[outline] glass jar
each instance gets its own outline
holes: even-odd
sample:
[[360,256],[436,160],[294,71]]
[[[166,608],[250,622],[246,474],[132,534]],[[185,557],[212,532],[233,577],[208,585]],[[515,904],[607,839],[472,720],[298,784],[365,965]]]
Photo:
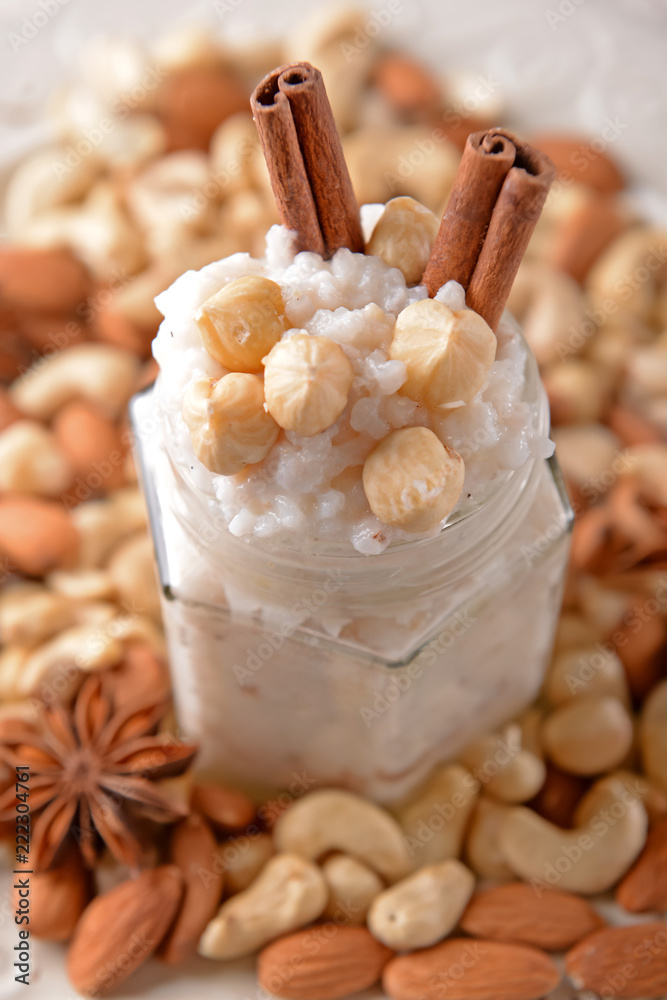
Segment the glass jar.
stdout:
[[[476,735],[508,721],[536,696],[548,661],[559,611],[572,516],[555,460],[532,459],[494,484],[487,497],[449,522],[436,538],[392,544],[378,556],[363,556],[348,548],[303,552],[234,537],[216,514],[213,499],[196,486],[170,452],[169,420],[159,412],[154,389],[133,400],[132,417],[157,556],[177,713],[182,732],[200,742],[199,770],[210,778],[232,780],[254,792],[288,787],[297,779],[353,789],[381,802],[399,799],[421,782],[436,763],[454,756]],[[536,409],[538,423],[546,433],[549,417],[545,395],[531,355],[524,396]]]

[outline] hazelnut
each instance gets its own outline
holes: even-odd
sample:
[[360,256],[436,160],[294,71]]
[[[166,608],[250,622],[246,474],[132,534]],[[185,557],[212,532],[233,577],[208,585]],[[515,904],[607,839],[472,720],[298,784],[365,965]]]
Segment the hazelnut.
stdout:
[[332,425],[344,410],[353,380],[353,369],[341,347],[327,337],[312,337],[305,333],[297,333],[275,345],[265,359],[265,389],[267,409],[280,426],[303,436],[312,436],[322,432]]
[[443,444],[430,429],[421,426],[396,429],[376,446],[366,459],[362,474],[364,490],[372,511],[383,523],[401,528],[409,532],[423,532],[435,528],[453,509],[462,491],[465,471],[463,460],[457,452]]
[[388,266],[401,269],[407,284],[414,285],[421,281],[439,226],[439,222],[435,214],[411,197],[404,196],[391,199],[386,205],[383,213],[376,225],[366,249],[367,254],[379,256]]
[[496,341],[494,333],[481,316],[469,309],[453,311],[443,303],[429,298],[408,305],[398,316],[393,340],[389,351],[391,359],[404,361],[409,376],[400,391],[417,401],[433,407],[450,404],[469,402],[482,387],[495,357]]
[[261,372],[263,358],[280,339],[286,328],[283,299],[280,287],[274,282],[261,276],[249,276],[234,280],[204,302],[195,317],[205,348],[212,357],[231,371],[253,373]]
[[182,409],[183,418],[191,434],[195,453],[200,462],[214,473],[229,476],[240,472],[245,466],[259,462],[266,456],[278,437],[279,428],[273,418],[265,411],[262,379],[251,374],[231,373],[217,380],[201,379],[192,383],[186,392]]

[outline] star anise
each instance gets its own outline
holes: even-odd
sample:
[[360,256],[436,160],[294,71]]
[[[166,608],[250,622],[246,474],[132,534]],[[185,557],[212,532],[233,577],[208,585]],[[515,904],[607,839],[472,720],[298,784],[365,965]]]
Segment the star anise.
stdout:
[[[169,705],[164,699],[133,701],[117,709],[103,674],[89,677],[83,683],[71,709],[57,702],[40,706],[40,726],[21,719],[5,719],[0,725],[0,758],[12,767],[30,766],[28,805],[31,819],[30,864],[38,871],[50,866],[70,832],[75,835],[86,863],[93,866],[102,840],[119,861],[138,866],[146,848],[136,830],[143,818],[167,824],[187,814],[187,808],[170,800],[152,783],[154,779],[181,774],[189,767],[198,747],[155,732]],[[13,785],[0,796],[0,822],[15,819],[17,801]]]

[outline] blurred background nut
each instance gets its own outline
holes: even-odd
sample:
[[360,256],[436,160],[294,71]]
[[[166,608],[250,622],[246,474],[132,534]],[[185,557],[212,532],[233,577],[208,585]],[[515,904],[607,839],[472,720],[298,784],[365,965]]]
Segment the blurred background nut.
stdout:
[[358,926],[364,925],[370,906],[384,888],[384,884],[374,872],[355,858],[342,854],[335,854],[323,862],[322,871],[329,888],[329,897],[323,916],[345,925]]
[[147,518],[146,509],[141,495],[137,489],[132,488],[117,491],[108,498],[82,503],[72,510],[72,521],[76,526],[80,540],[80,546],[77,567],[81,569],[91,569],[103,566],[115,547],[128,536],[145,528]]
[[52,592],[41,586],[32,584],[18,584],[0,593],[0,642],[11,644],[27,644],[40,642],[74,623],[76,616],[76,608],[73,601],[65,595]]
[[580,351],[596,330],[596,324],[584,311],[585,301],[581,291],[574,280],[543,263],[526,260],[520,267],[508,301],[508,306],[521,324],[526,338],[539,364],[544,365],[558,363]]
[[75,478],[82,480],[87,488],[85,499],[101,491],[109,491],[119,488],[124,483],[124,460],[126,449],[120,430],[90,401],[75,399],[60,409],[53,423],[55,437],[68,461]]
[[460,754],[460,758],[488,793],[504,802],[511,803],[523,802],[531,798],[539,791],[545,776],[545,766],[542,760],[521,746],[521,733],[518,725],[512,724],[502,733],[490,733],[470,743]]
[[90,278],[82,263],[75,258],[69,250],[57,248],[46,249],[12,246],[0,247],[0,298],[4,304],[20,309],[38,309],[46,312],[63,313],[73,309],[86,298],[91,289]]
[[506,816],[510,813],[511,807],[502,804],[490,797],[483,796],[478,800],[466,837],[464,857],[467,863],[480,878],[502,881],[512,879],[513,872],[502,855],[497,835],[500,826]]
[[650,323],[658,303],[660,287],[664,284],[667,273],[667,259],[664,248],[666,237],[664,231],[650,228],[634,228],[617,238],[600,257],[588,275],[586,289],[594,306],[608,312],[610,302],[622,313],[630,313]]
[[[629,705],[629,691],[623,663],[613,650],[607,651],[600,645],[582,645],[578,643],[572,647],[559,651],[552,662],[545,683],[544,691],[552,706],[557,707],[565,704],[581,696],[597,696],[610,695],[618,699],[625,705]],[[577,639],[584,637],[586,633],[582,633]]]
[[0,490],[54,497],[60,495],[68,486],[72,479],[73,469],[66,453],[55,435],[41,424],[34,421],[18,420],[0,434]]
[[63,506],[59,503],[27,496],[5,495],[0,498],[0,552],[8,561],[10,568],[31,576],[42,576],[55,568],[71,566],[76,559],[79,542],[78,531]]
[[156,111],[166,130],[168,148],[174,150],[189,149],[207,149],[211,138],[218,125],[231,115],[248,108],[248,93],[233,68],[226,66],[191,65],[174,70],[167,75],[156,92]]
[[225,890],[230,896],[243,891],[255,880],[274,853],[273,841],[269,833],[261,833],[250,837],[246,836],[227,840],[223,849],[225,868]]
[[660,787],[667,791],[667,679],[656,686],[647,699],[641,716],[640,735],[643,765],[646,772]]
[[614,463],[619,457],[621,449],[620,443],[614,434],[602,424],[592,423],[554,429],[553,434],[562,470],[567,480],[580,488],[589,483],[592,499],[597,499],[601,491],[605,485],[601,480],[606,473],[610,478],[609,486],[615,480]]
[[457,763],[436,768],[421,790],[407,802],[394,808],[394,812],[402,826],[413,860],[413,867],[436,863],[461,856],[465,830],[476,803],[478,792],[478,783],[466,768]]
[[139,365],[135,357],[110,345],[96,344],[81,344],[43,359],[13,383],[11,393],[15,404],[26,414],[37,419],[48,420],[64,405],[74,399],[85,399],[98,406],[100,410],[112,419],[117,418],[132,393]]
[[591,423],[601,420],[606,412],[610,397],[610,387],[604,373],[587,361],[579,359],[572,359],[548,368],[543,374],[543,381],[550,403],[552,419],[555,425],[577,423]]
[[10,237],[19,241],[23,240],[26,227],[50,210],[81,201],[103,169],[103,163],[97,155],[78,158],[66,167],[67,151],[64,146],[53,146],[38,150],[28,155],[11,174],[4,196],[3,208],[5,224]]
[[108,573],[116,588],[119,598],[132,612],[146,614],[158,621],[160,620],[160,602],[155,573],[152,542],[149,536],[143,533],[121,544],[114,552],[108,566]]
[[555,764],[564,770],[579,775],[590,776],[609,771],[622,764],[631,749],[634,733],[632,720],[622,702],[616,697],[609,695],[589,695],[577,699],[558,708],[546,719],[542,732],[542,738],[545,749]]
[[267,169],[255,125],[249,112],[241,111],[227,118],[216,130],[212,137],[210,151],[210,166],[212,176],[219,189],[221,198],[229,198],[242,191],[253,189],[261,190],[268,195],[270,191]]
[[[432,130],[418,126],[401,129],[372,127],[357,131],[343,138],[343,148],[357,199],[360,204],[386,201],[400,195],[409,195],[437,214],[449,195],[459,161],[459,153],[445,138],[433,138]],[[369,171],[367,163],[375,161],[375,169]]]

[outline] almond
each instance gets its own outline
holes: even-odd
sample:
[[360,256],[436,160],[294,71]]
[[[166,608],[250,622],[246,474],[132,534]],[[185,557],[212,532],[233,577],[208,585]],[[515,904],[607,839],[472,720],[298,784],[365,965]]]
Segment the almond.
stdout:
[[214,872],[213,865],[217,848],[217,842],[209,826],[201,816],[193,814],[175,826],[172,833],[170,859],[182,871],[184,882],[184,894],[182,903],[175,921],[160,948],[160,955],[168,964],[178,964],[194,956],[197,952],[197,944],[206,926],[216,913],[224,885],[222,874]]
[[[90,874],[83,864],[81,857],[77,849],[71,846],[61,861],[49,870],[29,876],[29,887],[31,908],[30,915],[30,932],[37,938],[52,941],[64,941],[70,938],[82,913],[90,900],[92,888]],[[18,907],[18,888],[14,887],[14,904]]]
[[604,922],[587,901],[573,894],[551,889],[539,894],[529,885],[522,883],[512,883],[480,893],[473,897],[461,920],[461,927],[468,933],[474,936],[529,945],[551,951],[563,950],[570,947],[584,936],[603,926]]
[[93,493],[112,491],[121,487],[124,481],[124,461],[126,449],[117,426],[90,401],[74,400],[61,408],[54,421],[53,428],[57,439],[68,460],[76,478],[84,481],[84,485]]
[[202,66],[189,66],[171,73],[163,83],[158,94],[158,112],[163,119],[170,149],[194,148],[207,149],[211,136],[219,124],[232,114],[241,111],[247,111],[249,96],[233,72],[225,68]]
[[664,920],[627,927],[606,928],[593,933],[577,944],[566,956],[566,972],[576,989],[587,989],[602,997],[612,997],[616,1000],[633,1000],[638,997],[650,1000],[663,997],[667,991],[667,924]]
[[172,865],[145,871],[135,879],[131,879],[95,899],[83,913],[67,956],[67,971],[73,985],[85,998],[106,995],[140,966],[157,948],[175,916],[183,891],[182,876],[179,868]]
[[595,193],[574,212],[563,220],[555,231],[549,251],[548,260],[557,269],[570,275],[582,284],[593,264],[610,243],[627,228],[629,220],[619,209],[618,199],[614,196]]
[[21,333],[38,353],[51,353],[55,350],[61,350],[84,342],[87,338],[87,329],[80,321],[69,316],[53,315],[25,310],[21,310],[20,325]]
[[552,959],[543,952],[526,946],[491,941],[456,938],[448,940],[429,949],[394,958],[385,968],[382,985],[392,1000],[468,1000],[536,1000],[551,992],[560,983],[560,975]]
[[0,299],[17,308],[24,308],[56,313],[63,313],[73,309],[88,295],[91,289],[90,278],[85,268],[68,250],[56,248],[41,249],[12,246],[0,249]]
[[102,341],[131,352],[142,358],[146,357],[150,352],[150,345],[155,333],[154,329],[141,327],[123,314],[111,308],[107,307],[97,313],[92,322],[92,335],[95,340]]
[[423,64],[401,53],[390,52],[381,57],[375,70],[375,81],[376,85],[389,104],[399,112],[411,114],[424,113],[434,109],[441,100],[440,89],[435,79],[426,69]]
[[[635,621],[630,624],[622,624],[614,636],[618,646],[618,654],[623,664],[633,698],[641,701],[658,681],[662,672],[662,667],[659,654],[664,644],[667,630],[663,619],[659,615],[642,622],[641,628],[637,629]],[[630,608],[630,613],[634,616],[634,609]]]
[[12,566],[28,576],[43,576],[52,569],[67,566],[75,557],[79,545],[78,532],[64,507],[57,503],[26,496],[8,495],[0,498],[0,553],[4,555]]
[[585,138],[548,134],[544,134],[535,137],[530,141],[552,160],[562,181],[583,183],[603,194],[609,194],[622,190],[626,185],[625,178],[612,158],[605,152],[594,149],[593,142],[588,142]]
[[642,912],[667,910],[667,818],[662,820],[649,832],[645,847],[634,865],[622,880],[616,891],[616,901],[627,911],[640,913]]
[[233,789],[212,783],[197,783],[193,789],[191,805],[194,810],[200,813],[210,821],[214,827],[218,827],[224,830],[240,830],[251,822],[255,814],[255,808],[251,800],[243,793]]
[[258,960],[258,980],[261,987],[276,996],[298,1000],[332,1000],[365,990],[378,981],[384,967],[393,953],[374,938],[367,929],[360,927],[349,927],[328,923],[289,935],[270,944],[261,951]]
[[165,700],[169,697],[170,689],[169,677],[166,662],[146,643],[133,643],[127,647],[123,662],[107,672],[106,677],[117,708],[123,707],[131,701],[141,702],[150,698],[163,696]]

